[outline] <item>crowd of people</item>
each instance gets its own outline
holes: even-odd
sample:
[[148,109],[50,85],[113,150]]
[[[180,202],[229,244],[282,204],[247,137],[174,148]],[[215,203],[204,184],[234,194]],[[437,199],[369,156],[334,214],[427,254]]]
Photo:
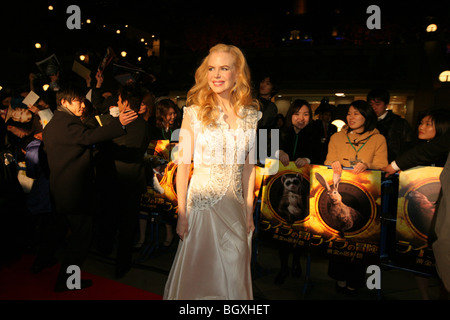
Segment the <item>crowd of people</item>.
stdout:
[[[213,47],[195,73],[195,84],[188,93],[187,105],[181,109],[168,97],[155,95],[151,88],[134,80],[118,84],[113,90],[103,88],[104,70],[96,72],[93,79],[89,76],[82,85],[61,79],[58,68],[50,68],[48,75],[52,84],[46,92],[40,91],[35,87],[36,75],[30,74],[30,87],[19,93],[4,87],[0,92],[1,206],[5,208],[1,232],[3,245],[8,242],[1,264],[6,263],[25,250],[34,250],[37,254],[31,271],[37,273],[57,263],[56,253],[63,242],[64,248],[60,271],[55,282],[55,291],[66,291],[67,267],[71,265],[82,266],[91,247],[103,254],[111,254],[116,246],[116,277],[121,278],[132,268],[132,251],[143,246],[148,213],[139,206],[141,197],[154,176],[144,159],[150,140],[169,140],[180,147],[176,181],[178,200],[178,219],[165,221],[166,238],[163,244],[167,248],[180,239],[177,251],[164,294],[165,299],[253,299],[250,268],[252,235],[255,227],[253,218],[255,166],[249,159],[253,151],[264,146],[254,144],[254,140],[231,134],[231,130],[244,129],[258,136],[260,129],[279,129],[279,161],[286,166],[292,161],[300,168],[308,164],[323,164],[331,167],[335,175],[340,175],[343,168],[352,168],[356,175],[370,169],[387,171],[387,175],[412,166],[401,158],[419,148],[426,148],[450,133],[450,115],[448,109],[431,109],[421,114],[416,128],[387,108],[390,98],[388,90],[373,90],[367,94],[367,99],[351,102],[346,117],[346,125],[339,131],[332,123],[333,107],[325,98],[314,113],[308,100],[294,99],[285,116],[279,113],[273,98],[279,87],[273,75],[265,74],[253,89],[248,64],[238,47],[220,44]],[[329,276],[336,280],[337,291],[353,294],[363,283],[365,274],[363,266],[330,261]],[[274,281],[281,285],[289,275],[301,276],[300,249],[281,242],[279,246],[280,269]],[[224,139],[234,143],[225,145],[235,158],[244,148],[245,160],[225,167],[215,162],[217,148]],[[440,155],[412,161],[425,165],[448,166],[448,138],[434,154]],[[427,279],[416,277],[424,299],[428,298]],[[449,292],[448,274],[441,270],[444,292]],[[38,92],[39,98],[26,105],[30,92]],[[82,279],[82,288],[93,285],[89,279]],[[450,248],[440,242],[439,251]],[[292,252],[292,271],[287,260]],[[439,220],[449,212],[439,211]],[[445,232],[439,229],[437,235],[445,238]],[[191,160],[195,166],[190,178]],[[273,147],[268,137],[267,149]]]

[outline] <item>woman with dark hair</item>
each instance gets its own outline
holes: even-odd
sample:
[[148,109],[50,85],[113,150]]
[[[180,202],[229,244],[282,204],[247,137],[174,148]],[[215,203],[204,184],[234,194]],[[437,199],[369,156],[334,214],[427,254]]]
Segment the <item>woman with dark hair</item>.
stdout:
[[[419,139],[419,143],[425,143],[430,141],[444,134],[449,130],[450,126],[450,110],[446,109],[430,109],[420,114],[417,126],[417,138]],[[433,163],[428,164],[443,167],[446,161],[446,156],[437,160]]]
[[342,173],[342,167],[353,167],[354,173],[359,173],[369,169],[380,169],[386,166],[387,160],[387,150],[386,139],[380,133],[376,127],[377,120],[376,115],[372,108],[364,100],[357,100],[352,103],[349,108],[346,119],[347,123],[340,132],[336,133],[331,137],[328,149],[327,157],[324,163],[326,165],[330,165],[336,174]]
[[[285,120],[285,127],[281,130],[280,142],[279,159],[284,166],[288,166],[290,161],[294,161],[296,166],[300,168],[311,163],[316,163],[319,141],[314,134],[312,118],[312,111],[310,105],[306,100],[296,99],[291,104],[287,112]],[[301,248],[297,247],[293,248],[291,244],[284,242],[280,242],[279,245],[280,270],[275,279],[275,284],[282,284],[290,273],[296,278],[300,277],[302,271],[300,263]],[[292,269],[291,273],[288,265],[289,255],[293,253]]]
[[173,140],[172,134],[176,128],[177,130],[177,124],[176,120],[178,115],[177,110],[178,106],[171,100],[167,98],[165,98],[156,102],[155,129],[155,135],[152,136],[152,139],[157,140]]
[[305,100],[295,99],[289,108],[286,115],[285,127],[282,129],[280,137],[280,147],[279,158],[283,165],[287,166],[290,161],[294,161],[298,168],[310,163],[317,163],[318,140],[314,138],[312,122],[312,112],[310,104]]
[[[442,157],[448,157],[439,178],[441,186],[439,197],[437,202],[432,231],[434,235],[433,237],[432,246],[436,264],[436,270],[439,277],[440,291],[440,295],[439,299],[447,300],[450,293],[450,273],[446,272],[450,267],[450,239],[448,230],[450,229],[450,217],[449,213],[450,203],[449,199],[450,191],[450,130],[448,130],[440,136],[429,140],[428,143],[421,143],[402,154],[393,161],[390,165],[383,169],[386,173],[386,178],[400,170],[406,170],[421,165],[426,165]],[[424,280],[419,283],[419,288],[424,285],[428,287],[428,281]],[[428,294],[425,286],[425,291],[421,288],[421,292],[423,299],[428,298],[422,294]]]
[[[450,127],[450,110],[446,109],[429,109],[420,114],[417,124],[417,137],[419,140],[418,144],[428,143],[433,140],[447,133]],[[429,289],[429,276],[426,276],[418,274],[414,276],[423,300],[430,300]],[[444,167],[447,159],[447,155],[443,155],[442,157],[436,159],[432,162],[424,163],[423,165],[442,167]],[[441,281],[439,281],[440,287],[440,299],[447,299],[448,295]]]
[[[362,100],[358,100],[351,103],[346,117],[347,123],[341,130],[333,135],[330,140],[327,157],[324,164],[332,167],[334,174],[342,174],[342,167],[353,167],[353,172],[357,174],[361,173],[368,169],[380,169],[385,167],[388,162],[387,153],[387,146],[385,137],[376,129],[377,119],[375,112],[367,102]],[[329,263],[328,275],[336,281],[336,290],[343,293],[354,294],[356,290],[364,285],[366,267],[362,264],[341,262],[330,260]]]

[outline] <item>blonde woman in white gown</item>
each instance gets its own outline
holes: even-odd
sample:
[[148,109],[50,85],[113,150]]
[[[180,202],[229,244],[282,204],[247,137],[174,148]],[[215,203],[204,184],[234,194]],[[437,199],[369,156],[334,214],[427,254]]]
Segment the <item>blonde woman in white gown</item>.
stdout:
[[[250,72],[243,53],[235,46],[219,44],[210,49],[209,55],[205,58],[195,74],[195,84],[188,93],[187,107],[185,108],[180,135],[178,164],[176,182],[178,201],[178,218],[176,231],[180,238],[176,255],[165,286],[164,299],[171,300],[218,299],[243,300],[253,299],[252,285],[250,265],[251,261],[251,240],[254,229],[253,212],[255,169],[254,140],[258,118],[257,103],[252,99],[250,81]],[[189,182],[191,159],[194,165],[192,177]]]

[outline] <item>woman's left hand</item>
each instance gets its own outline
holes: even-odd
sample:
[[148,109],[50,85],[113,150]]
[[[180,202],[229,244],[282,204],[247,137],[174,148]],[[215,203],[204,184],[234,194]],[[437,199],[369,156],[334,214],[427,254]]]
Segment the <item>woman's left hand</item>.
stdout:
[[303,167],[304,166],[309,163],[307,158],[299,158],[295,160],[295,165],[299,168]]
[[367,165],[361,162],[358,162],[353,169],[353,173],[358,174],[362,172],[363,172],[368,169]]
[[250,214],[248,215],[247,216],[247,233],[253,232],[255,230],[254,219],[253,221],[253,216],[254,215]]
[[179,214],[178,217],[177,221],[176,232],[182,241],[183,241],[188,234],[188,222],[186,214]]
[[339,161],[334,161],[331,165],[332,170],[333,168],[333,173],[337,175],[341,175],[342,173],[342,166]]

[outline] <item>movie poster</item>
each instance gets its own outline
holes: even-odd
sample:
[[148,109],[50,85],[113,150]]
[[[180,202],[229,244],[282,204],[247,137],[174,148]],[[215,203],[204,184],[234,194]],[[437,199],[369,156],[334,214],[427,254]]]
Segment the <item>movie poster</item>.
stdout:
[[176,172],[177,166],[172,160],[175,156],[171,153],[176,153],[176,147],[177,143],[172,143],[168,140],[154,140],[149,143],[145,160],[148,180],[147,191],[141,198],[141,209],[148,212],[156,212],[165,215],[166,218],[176,218],[178,202],[176,192]]
[[344,169],[341,175],[335,175],[332,169],[325,166],[312,165],[310,174],[311,178],[309,230],[311,234],[310,247],[312,253],[326,255],[330,258],[343,261],[370,264],[379,262],[380,232],[381,225],[380,220],[381,196],[381,172],[369,170],[359,174],[354,174],[351,169]]
[[394,255],[394,260],[396,264],[409,269],[430,274],[435,274],[435,262],[431,246],[428,243],[432,228],[432,221],[435,211],[435,205],[438,198],[441,187],[439,177],[443,169],[440,167],[416,167],[399,173],[399,187],[396,232],[396,251]]
[[[267,159],[265,163],[265,173],[262,183],[261,211],[260,218],[260,230],[273,239],[290,243],[293,246],[307,246],[310,237],[307,227],[309,216],[309,202],[308,202],[310,186],[309,177],[309,165],[299,168],[291,161],[288,166],[284,167],[279,160]],[[277,170],[272,169],[276,166]]]

